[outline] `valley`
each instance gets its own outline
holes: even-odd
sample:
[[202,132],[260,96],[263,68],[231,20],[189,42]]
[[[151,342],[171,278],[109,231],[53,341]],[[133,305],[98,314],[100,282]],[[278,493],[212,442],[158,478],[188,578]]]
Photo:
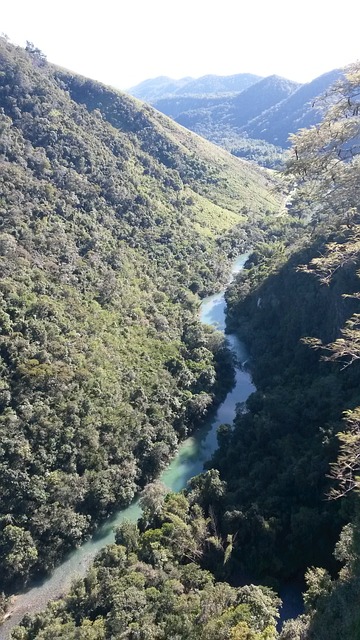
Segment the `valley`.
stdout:
[[[0,473],[1,638],[16,640],[106,640],[112,638],[142,640],[356,640],[359,636],[359,506],[358,502],[359,390],[358,309],[359,289],[359,65],[331,72],[303,86],[276,76],[263,78],[251,74],[145,81],[135,91],[174,118],[126,94],[47,62],[45,55],[29,42],[24,50],[0,38],[0,270]],[[305,577],[303,614],[279,624],[284,584],[302,584]],[[281,173],[258,165],[285,167]],[[325,91],[332,96],[321,103],[318,96]],[[235,155],[251,155],[251,164]]]
[[[238,402],[245,402],[247,398],[254,390],[250,374],[241,367],[247,356],[245,348],[234,335],[228,335],[227,340],[230,344],[231,351],[236,361],[235,384],[222,403],[217,409],[215,415],[210,417],[203,426],[181,444],[175,457],[161,474],[159,479],[169,491],[178,492],[185,488],[190,479],[203,471],[204,464],[209,461],[217,446],[217,439],[216,435],[218,427],[225,422],[231,424],[236,414],[236,406]],[[1,637],[8,638],[12,628],[21,621],[24,614],[33,614],[43,609],[49,601],[60,597],[69,590],[74,580],[84,578],[98,552],[115,541],[115,529],[124,521],[136,522],[141,515],[141,508],[138,499],[128,507],[112,515],[104,524],[99,527],[94,536],[75,551],[52,573],[51,577],[35,585],[29,590],[15,597],[14,604],[8,611],[9,620],[1,626]],[[220,292],[203,300],[200,310],[200,318],[202,322],[221,331],[225,331],[225,306],[224,293]],[[236,260],[232,266],[232,275],[238,273],[248,257],[246,253]]]

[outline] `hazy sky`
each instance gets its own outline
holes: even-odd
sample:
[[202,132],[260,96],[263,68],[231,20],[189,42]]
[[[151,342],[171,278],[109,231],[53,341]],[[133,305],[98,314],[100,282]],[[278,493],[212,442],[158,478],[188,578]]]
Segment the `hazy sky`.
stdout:
[[360,21],[360,3],[356,0],[333,4],[328,0],[246,0],[139,0],[63,0],[55,2],[51,0],[16,0],[1,7],[0,32],[6,33],[13,42],[22,45],[29,39],[45,53],[50,61],[106,83],[122,88],[127,88],[147,78],[165,74],[175,78],[186,76],[196,77],[209,73],[225,75],[244,72],[266,75],[275,73],[303,83],[327,71],[360,59],[359,25]]

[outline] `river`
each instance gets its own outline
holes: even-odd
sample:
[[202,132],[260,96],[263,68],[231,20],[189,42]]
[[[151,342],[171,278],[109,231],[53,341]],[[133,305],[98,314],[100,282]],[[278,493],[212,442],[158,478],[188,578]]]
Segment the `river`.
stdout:
[[[55,569],[51,575],[17,596],[10,611],[11,615],[0,628],[0,640],[7,640],[13,627],[18,624],[26,613],[35,613],[43,609],[48,601],[60,597],[68,591],[73,580],[84,576],[98,551],[108,544],[114,542],[114,528],[125,519],[137,520],[141,513],[137,500],[127,508],[118,511],[97,530],[93,537],[68,555],[60,566]],[[160,479],[170,490],[177,492],[185,487],[189,479],[203,470],[204,463],[210,459],[217,446],[216,432],[219,425],[225,423],[232,423],[235,417],[237,404],[245,401],[255,389],[249,372],[240,366],[248,357],[244,346],[235,335],[228,334],[228,341],[238,363],[235,374],[235,385],[226,397],[209,423],[205,425],[180,445],[177,455],[161,475]],[[200,321],[215,326],[220,330],[225,331],[225,290],[203,300],[200,307]],[[242,269],[248,256],[244,253],[233,263],[231,279]],[[299,613],[299,595],[297,592],[294,607],[289,606],[289,613],[286,617]],[[282,596],[286,598],[286,592]]]

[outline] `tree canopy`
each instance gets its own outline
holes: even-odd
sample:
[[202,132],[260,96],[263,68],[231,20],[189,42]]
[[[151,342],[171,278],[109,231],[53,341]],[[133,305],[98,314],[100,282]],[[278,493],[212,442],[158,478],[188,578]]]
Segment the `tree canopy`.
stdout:
[[79,543],[114,509],[129,503],[136,492],[159,473],[176,449],[178,441],[195,428],[232,383],[232,364],[223,338],[198,322],[199,297],[216,289],[225,278],[232,258],[246,245],[248,233],[261,234],[260,219],[268,229],[274,220],[279,198],[270,191],[271,179],[254,167],[248,167],[176,126],[155,111],[112,89],[52,66],[31,42],[24,50],[0,39],[0,301],[0,435],[0,566],[11,585],[25,583],[33,573],[50,570],[66,550]]

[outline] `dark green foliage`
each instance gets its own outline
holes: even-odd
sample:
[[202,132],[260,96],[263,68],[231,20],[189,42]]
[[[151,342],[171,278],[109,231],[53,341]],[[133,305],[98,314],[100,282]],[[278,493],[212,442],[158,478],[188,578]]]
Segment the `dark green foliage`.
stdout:
[[356,303],[341,294],[357,290],[356,265],[340,270],[330,287],[324,287],[313,277],[297,270],[297,266],[308,261],[322,250],[325,241],[319,241],[308,249],[294,255],[284,263],[286,256],[273,245],[262,246],[249,257],[248,270],[239,275],[227,294],[230,326],[239,332],[251,349],[253,378],[258,390],[247,401],[248,412],[237,416],[234,431],[219,439],[220,447],[213,462],[228,487],[221,506],[222,516],[220,527],[223,534],[236,533],[234,558],[244,568],[265,575],[285,577],[300,573],[310,564],[320,564],[333,567],[331,552],[344,517],[339,510],[340,505],[325,499],[331,485],[327,476],[330,462],[334,460],[337,448],[336,433],[340,430],[343,410],[359,402],[359,367],[342,371],[339,366],[320,362],[318,354],[301,341],[302,337],[316,335],[326,342],[335,338],[343,324],[353,311]]
[[[291,208],[298,217],[312,218],[312,229],[299,252],[278,241],[260,244],[250,257],[247,270],[239,275],[227,294],[230,325],[246,340],[251,349],[253,378],[258,390],[247,401],[247,413],[239,412],[234,430],[222,429],[213,463],[226,483],[226,491],[218,510],[221,515],[219,529],[222,536],[232,533],[235,545],[229,562],[260,574],[282,577],[302,573],[308,564],[313,566],[306,574],[308,590],[305,596],[306,615],[284,626],[283,640],[304,640],[319,638],[357,638],[359,634],[358,598],[359,590],[358,534],[357,497],[348,492],[359,487],[359,409],[358,294],[359,244],[358,215],[359,161],[357,140],[359,128],[359,65],[352,65],[339,85],[330,90],[331,104],[322,124],[294,136],[295,151],[288,168],[297,189]],[[330,554],[341,528],[350,518],[356,523],[344,529],[335,554],[336,561],[347,561],[337,580],[330,579],[337,567]],[[330,497],[342,498],[349,493],[347,501],[332,501]],[[323,345],[325,359],[319,359],[319,348]]]
[[[225,277],[230,258],[236,254],[246,239],[244,228],[252,226],[252,219],[240,212],[244,206],[257,216],[276,207],[277,197],[269,193],[270,179],[252,168],[248,170],[227,155],[194,138],[148,108],[104,86],[47,65],[45,57],[30,42],[26,52],[0,40],[0,149],[1,171],[0,224],[0,335],[1,403],[0,488],[2,499],[0,521],[0,566],[9,582],[26,580],[34,572],[51,568],[67,549],[80,542],[113,509],[128,503],[139,489],[164,467],[180,439],[193,429],[231,383],[231,363],[222,339],[210,329],[201,327],[197,319],[198,296],[214,290]],[[238,227],[233,244],[229,240],[229,230]]]
[[169,494],[163,502],[162,508],[154,516],[156,523],[141,534],[135,524],[123,523],[117,533],[118,545],[110,545],[99,554],[84,580],[77,581],[64,599],[49,605],[46,611],[31,618],[27,617],[12,633],[14,640],[36,640],[71,638],[100,640],[118,637],[130,639],[227,640],[234,639],[273,640],[276,636],[275,627],[280,601],[270,589],[252,585],[235,589],[226,583],[216,582],[210,572],[203,570],[198,562],[210,544],[211,524],[197,504],[193,504],[181,494]]
[[295,620],[286,622],[280,636],[281,640],[339,640],[354,640],[360,637],[360,620],[359,603],[360,591],[359,568],[359,505],[357,500],[354,525],[346,525],[342,531],[334,553],[336,558],[343,566],[336,580],[331,580],[330,575],[323,569],[313,567],[307,571],[306,578],[307,590],[304,596],[306,607],[306,614]]
[[359,397],[359,315],[358,311],[359,287],[354,277],[359,265],[359,147],[358,143],[360,126],[359,107],[360,66],[358,62],[346,68],[343,78],[329,91],[329,104],[322,123],[316,128],[305,130],[293,137],[294,155],[287,168],[294,182],[301,176],[297,191],[298,196],[306,203],[314,223],[323,220],[323,226],[332,224],[338,231],[328,237],[326,247],[301,269],[335,292],[340,281],[345,281],[344,274],[350,274],[356,282],[348,282],[348,291],[344,292],[344,297],[356,301],[352,316],[334,317],[341,325],[335,336],[308,337],[305,343],[323,354],[323,360],[340,365],[347,373],[347,386],[342,390],[346,406],[337,438],[340,445],[336,463],[334,455],[331,466],[331,490],[328,495],[348,510],[346,521],[351,520],[342,530],[334,555],[343,566],[334,581],[323,568],[309,568],[306,577],[308,589],[305,595],[306,615],[286,625],[281,636],[283,640],[338,640],[353,640],[360,637],[359,599],[360,595],[360,559],[359,496],[359,420],[360,416]]

